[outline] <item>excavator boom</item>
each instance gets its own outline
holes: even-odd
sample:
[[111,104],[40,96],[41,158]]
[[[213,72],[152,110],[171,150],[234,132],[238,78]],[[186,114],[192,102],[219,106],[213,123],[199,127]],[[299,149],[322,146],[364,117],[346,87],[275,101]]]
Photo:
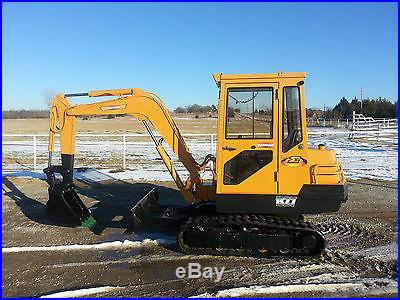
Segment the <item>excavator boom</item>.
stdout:
[[[202,183],[201,174],[204,170],[206,165],[209,160],[201,164],[197,163],[193,157],[178,128],[160,98],[154,94],[146,92],[140,89],[117,89],[109,90],[91,91],[87,93],[67,94],[58,94],[53,101],[50,116],[50,128],[48,149],[51,157],[54,148],[55,134],[57,130],[56,124],[59,124],[61,151],[62,158],[65,163],[64,167],[72,172],[73,163],[73,158],[75,151],[76,127],[76,116],[105,115],[119,115],[123,114],[133,116],[142,122],[149,133],[156,146],[156,149],[186,201],[191,202],[198,201],[199,198],[193,198],[192,193],[192,189],[196,184],[196,188],[201,190]],[[189,173],[189,176],[184,184],[176,171],[169,156],[162,145],[163,140],[167,143],[171,149],[178,157]],[[116,96],[119,98],[90,104],[81,104],[73,106],[68,102],[67,97],[73,97],[75,96],[101,97],[106,96]],[[162,138],[157,140],[151,129],[150,125],[156,129]]]

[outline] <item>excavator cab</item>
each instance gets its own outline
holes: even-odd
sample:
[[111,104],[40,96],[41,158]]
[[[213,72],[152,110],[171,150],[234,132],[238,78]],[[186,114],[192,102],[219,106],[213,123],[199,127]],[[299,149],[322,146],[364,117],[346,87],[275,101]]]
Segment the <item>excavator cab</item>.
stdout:
[[[217,139],[216,156],[208,154],[201,163],[194,159],[179,130],[162,101],[157,95],[138,89],[101,90],[75,94],[59,94],[54,98],[50,112],[49,153],[49,164],[45,171],[49,185],[49,200],[46,205],[46,211],[49,217],[60,222],[93,228],[97,223],[74,189],[73,172],[77,116],[120,114],[129,115],[142,122],[166,167],[188,205],[172,207],[166,207],[159,204],[157,190],[152,190],[131,208],[132,220],[127,229],[127,233],[143,229],[156,230],[157,225],[161,228],[171,227],[176,228],[177,241],[182,252],[199,254],[269,256],[283,255],[302,256],[319,255],[324,250],[325,242],[323,235],[311,224],[303,220],[303,215],[337,211],[347,199],[347,186],[342,167],[337,161],[335,152],[321,145],[316,149],[309,148],[307,139],[306,116],[304,89],[305,73],[273,73],[269,74],[214,74],[213,77],[219,89]],[[188,171],[189,175],[184,181],[176,170],[170,157],[164,149],[166,143]],[[71,105],[67,99],[76,96],[101,97],[115,97],[110,100],[85,104]],[[60,135],[62,166],[53,166],[51,160],[57,131]],[[202,176],[206,169],[211,169],[213,176],[211,181],[204,180]],[[62,181],[56,181],[55,173],[62,174]],[[153,128],[161,135],[161,139],[156,138]]]
[[[305,73],[275,73],[269,74],[233,75],[213,74],[214,79],[220,90],[216,167],[217,171],[216,204],[218,210],[225,213],[254,213],[295,215],[336,211],[347,197],[347,189],[341,165],[337,163],[334,151],[323,149],[309,149],[307,136],[304,88]],[[281,205],[285,201],[285,206]]]

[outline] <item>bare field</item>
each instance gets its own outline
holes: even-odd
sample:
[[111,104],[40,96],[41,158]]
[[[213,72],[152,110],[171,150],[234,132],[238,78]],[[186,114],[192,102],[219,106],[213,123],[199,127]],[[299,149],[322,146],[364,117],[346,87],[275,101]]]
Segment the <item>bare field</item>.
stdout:
[[[78,119],[77,124],[77,131],[84,133],[103,134],[140,133],[144,133],[145,129],[142,123],[132,117],[126,116],[110,119],[97,117],[86,120]],[[216,117],[209,117],[206,115],[198,114],[199,118],[189,114],[180,114],[178,115],[172,115],[172,116],[181,132],[196,133],[216,133],[217,119]],[[3,134],[44,134],[48,133],[49,119],[3,119],[2,122]]]

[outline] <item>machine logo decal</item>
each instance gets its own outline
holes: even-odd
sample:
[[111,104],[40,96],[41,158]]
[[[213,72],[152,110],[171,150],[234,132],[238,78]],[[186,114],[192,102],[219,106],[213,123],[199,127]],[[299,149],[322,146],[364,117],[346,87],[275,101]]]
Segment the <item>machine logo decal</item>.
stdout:
[[261,148],[273,148],[274,146],[274,144],[272,143],[261,143],[256,145],[258,146],[256,147]]
[[307,161],[308,160],[306,160],[300,156],[291,156],[282,160],[281,162],[284,166],[295,167],[301,167],[305,165],[306,165]]
[[279,207],[293,207],[295,206],[297,197],[295,196],[276,196],[276,206]]

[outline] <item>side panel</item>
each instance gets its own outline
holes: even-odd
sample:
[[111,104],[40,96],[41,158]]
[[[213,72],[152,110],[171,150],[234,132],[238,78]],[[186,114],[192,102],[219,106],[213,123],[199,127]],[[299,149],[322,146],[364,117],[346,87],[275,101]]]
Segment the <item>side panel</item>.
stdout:
[[249,213],[276,214],[285,215],[289,217],[301,214],[310,214],[334,212],[338,211],[342,203],[346,202],[348,198],[348,189],[346,184],[342,185],[325,185],[321,184],[315,185],[310,185],[306,184],[301,189],[296,201],[292,206],[276,205],[275,196],[259,195],[218,195],[216,206],[217,212],[224,213]]
[[[217,151],[217,194],[276,194],[277,190],[276,174],[278,145],[277,147],[278,126],[275,120],[278,116],[278,82],[269,82],[249,83],[243,82],[241,83],[222,83],[220,91]],[[253,103],[262,99],[270,99],[272,92],[272,98],[268,105],[268,112],[258,109],[261,102]],[[262,122],[268,123],[268,132],[264,135],[256,131]],[[241,103],[247,107],[252,105],[252,117],[245,113]],[[228,92],[233,105],[228,107]],[[253,93],[257,98],[248,97],[249,93]],[[246,134],[252,126],[252,135]],[[241,127],[239,120],[244,120]],[[272,120],[269,119],[272,112]],[[235,104],[239,103],[236,109]],[[235,131],[233,135],[231,130]]]

